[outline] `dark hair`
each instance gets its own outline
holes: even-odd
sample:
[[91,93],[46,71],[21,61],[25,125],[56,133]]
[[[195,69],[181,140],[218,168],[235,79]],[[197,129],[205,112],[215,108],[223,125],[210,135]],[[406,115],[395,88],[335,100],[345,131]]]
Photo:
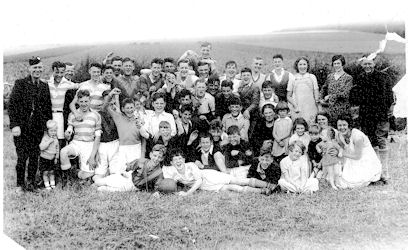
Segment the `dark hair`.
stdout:
[[185,113],[183,112],[188,111],[192,113],[193,111],[193,106],[190,104],[185,104],[181,106],[180,109],[180,113]]
[[112,66],[108,65],[109,66],[104,66],[102,69],[102,73],[106,72],[105,71],[110,69],[110,70],[114,71],[114,68]]
[[135,61],[132,59],[128,57],[124,57],[126,58],[123,58],[122,63],[129,62],[129,61],[132,62],[133,65],[135,65]]
[[112,62],[117,61],[121,61],[122,63],[123,59],[119,56],[116,56],[112,58],[111,61]]
[[152,95],[151,99],[152,97],[152,103],[156,101],[158,99],[163,98],[164,102],[166,102],[165,94],[164,93],[156,92]]
[[343,55],[334,55],[332,58],[332,67],[333,65],[333,64],[335,61],[340,60],[342,64],[343,67],[346,63],[345,58]]
[[203,132],[200,132],[199,137],[201,141],[201,138],[210,138],[210,141],[213,142],[213,138],[211,134],[207,131]]
[[349,129],[353,128],[353,120],[350,114],[346,113],[345,114],[341,114],[337,117],[336,124],[337,126],[337,122],[340,120],[345,121],[348,123]]
[[219,119],[215,119],[211,121],[210,124],[210,130],[212,129],[216,130],[217,129],[221,129],[222,127],[221,121]]
[[261,110],[262,115],[263,114],[266,108],[270,108],[271,109],[275,112],[274,110],[275,110],[274,106],[272,104],[268,103],[264,105],[263,106]]
[[283,56],[280,54],[276,54],[272,57],[273,59],[280,58],[282,60],[283,60]]
[[184,98],[186,96],[190,96],[191,98],[192,94],[191,91],[190,91],[186,89],[182,89],[178,94],[178,98],[181,99],[179,98]]
[[162,66],[164,62],[163,61],[161,58],[154,58],[153,60],[152,58],[151,65],[156,64],[160,64]]
[[320,115],[326,117],[328,120],[329,122],[331,118],[328,112],[324,111],[319,111],[316,115],[315,119],[315,123],[317,123],[318,116]]
[[246,67],[245,66],[242,70],[241,68],[241,74],[247,72],[251,73],[252,76],[252,70],[250,68]]
[[233,89],[233,85],[234,83],[230,80],[223,80],[221,83],[221,87],[231,87],[229,88]]
[[126,98],[122,100],[121,104],[121,108],[125,107],[126,104],[134,104],[134,103],[133,99],[129,98]]
[[208,78],[207,85],[217,83],[215,82],[220,82],[219,78],[215,75],[212,75]]
[[228,102],[228,106],[234,105],[238,105],[242,106],[242,103],[239,97],[233,96],[230,98],[229,98]]
[[101,69],[102,69],[102,65],[99,63],[92,63],[89,65],[89,69],[93,67],[95,67]]
[[238,126],[234,125],[230,126],[227,130],[227,135],[231,135],[236,134],[240,135],[240,131]]
[[262,89],[265,88],[271,88],[275,89],[275,87],[273,83],[270,81],[268,80],[262,83]]
[[235,67],[237,67],[237,63],[233,60],[229,60],[231,61],[227,61],[225,65],[225,67],[226,69],[228,65],[235,65]]
[[54,70],[55,68],[59,69],[57,68],[66,68],[66,65],[63,63],[59,61],[56,61],[52,63],[51,69]]
[[86,90],[78,90],[77,94],[77,98],[79,99],[83,97],[90,97],[90,93],[89,91],[85,89]]
[[163,63],[169,62],[173,64],[175,64],[175,59],[170,57],[167,57],[163,59]]
[[300,117],[299,117],[295,119],[293,123],[293,133],[296,129],[296,126],[299,125],[303,125],[305,128],[305,132],[308,131],[308,124],[304,118]]
[[181,157],[185,158],[185,155],[182,149],[178,148],[173,148],[172,150],[171,148],[169,155],[170,159],[173,159],[173,157],[179,156],[183,156]]
[[206,65],[210,68],[210,66],[208,62],[203,61],[199,61],[197,65],[197,67],[203,66]]
[[298,64],[301,60],[305,60],[307,63],[307,68],[306,72],[309,72],[310,68],[310,63],[308,59],[306,57],[302,56],[303,57],[299,57],[295,62],[294,64],[294,68],[298,74],[299,72],[298,68]]
[[288,150],[292,152],[295,146],[295,145],[299,146],[300,150],[301,148],[302,154],[303,155],[306,149],[306,148],[302,141],[298,140],[294,140],[296,141],[291,142],[288,147]]

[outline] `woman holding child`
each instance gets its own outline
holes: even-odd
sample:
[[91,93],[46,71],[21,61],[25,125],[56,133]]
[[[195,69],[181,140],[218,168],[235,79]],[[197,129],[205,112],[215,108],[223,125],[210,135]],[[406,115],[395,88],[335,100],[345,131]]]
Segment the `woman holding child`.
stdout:
[[382,165],[371,144],[367,136],[358,129],[350,127],[351,122],[351,118],[347,116],[340,116],[337,120],[337,126],[340,136],[340,142],[344,144],[343,160],[344,158],[342,174],[339,179],[339,188],[353,188],[367,186],[371,183],[380,180],[382,169]]

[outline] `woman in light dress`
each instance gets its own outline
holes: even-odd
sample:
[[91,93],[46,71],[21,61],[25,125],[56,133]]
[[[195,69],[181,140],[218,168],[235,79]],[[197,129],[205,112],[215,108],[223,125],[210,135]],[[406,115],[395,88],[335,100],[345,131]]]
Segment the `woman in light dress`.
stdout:
[[343,168],[342,173],[339,179],[339,188],[354,188],[367,186],[371,183],[380,181],[382,169],[382,165],[367,136],[358,129],[350,127],[351,121],[350,117],[342,115],[337,120],[337,128],[339,132],[340,141],[345,145],[343,155]]
[[305,57],[299,57],[295,62],[294,67],[297,73],[294,76],[293,81],[289,81],[287,89],[287,97],[288,101],[291,105],[291,117],[293,120],[298,117],[302,117],[309,123],[313,121],[318,111],[318,107],[317,105],[319,98],[319,91],[316,76],[308,72],[310,68],[309,60]]

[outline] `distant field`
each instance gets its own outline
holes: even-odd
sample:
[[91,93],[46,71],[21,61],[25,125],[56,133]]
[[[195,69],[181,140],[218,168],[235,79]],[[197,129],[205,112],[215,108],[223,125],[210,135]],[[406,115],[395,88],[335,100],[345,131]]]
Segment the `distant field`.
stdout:
[[[219,67],[223,68],[225,62],[232,59],[237,61],[239,68],[250,65],[253,57],[261,55],[265,60],[264,72],[270,72],[272,65],[272,54],[281,53],[285,59],[286,68],[293,72],[292,66],[297,57],[304,55],[316,60],[329,63],[332,55],[336,53],[343,53],[349,62],[358,58],[364,53],[375,51],[378,47],[378,43],[384,36],[379,34],[358,32],[341,32],[281,34],[245,37],[232,37],[228,39],[209,40],[213,45],[213,57],[217,60]],[[141,43],[104,44],[91,46],[72,46],[45,50],[4,57],[4,82],[12,82],[27,74],[27,58],[37,55],[43,58],[46,67],[44,77],[50,74],[50,66],[53,61],[71,62],[77,64],[88,56],[101,61],[108,52],[113,51],[116,55],[133,57],[139,63],[147,66],[153,57],[172,57],[177,58],[188,49],[199,51],[198,41]],[[386,51],[387,56],[392,59],[393,63],[405,71],[405,58],[403,46],[394,42],[389,42]]]
[[[378,49],[379,43],[385,36],[385,34],[372,33],[352,31],[330,31],[326,32],[318,31],[309,31],[307,32],[288,32],[280,34],[274,34],[259,36],[255,36],[237,39],[237,42],[252,45],[264,46],[274,48],[291,49],[305,51],[311,51],[333,53],[369,53]],[[391,41],[389,41],[386,48],[385,53],[394,54],[404,53],[405,49],[403,44]]]

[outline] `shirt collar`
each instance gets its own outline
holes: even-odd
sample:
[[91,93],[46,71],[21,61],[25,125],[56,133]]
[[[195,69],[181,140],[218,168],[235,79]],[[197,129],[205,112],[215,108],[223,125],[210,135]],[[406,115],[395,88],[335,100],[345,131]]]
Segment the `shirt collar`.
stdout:
[[275,121],[283,120],[281,119],[289,120],[287,119],[291,120],[290,119],[288,116],[284,118],[277,117],[279,118]]
[[240,114],[236,117],[232,116],[232,114],[229,115],[231,115],[231,119],[233,119],[237,121],[240,119],[241,119],[242,115],[243,117],[242,113],[238,113]]
[[201,149],[201,153],[204,154],[208,153],[212,155],[213,153],[214,145],[211,145],[210,150],[208,152],[204,152],[204,151],[205,150]]

